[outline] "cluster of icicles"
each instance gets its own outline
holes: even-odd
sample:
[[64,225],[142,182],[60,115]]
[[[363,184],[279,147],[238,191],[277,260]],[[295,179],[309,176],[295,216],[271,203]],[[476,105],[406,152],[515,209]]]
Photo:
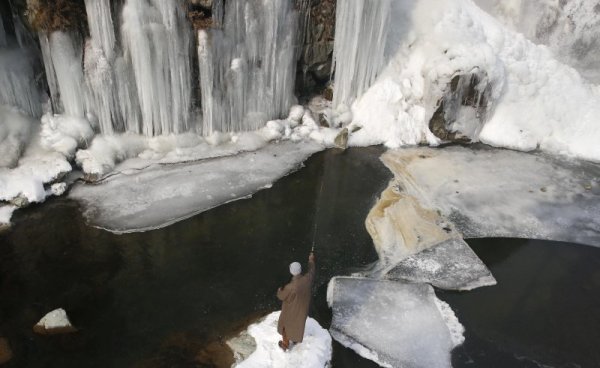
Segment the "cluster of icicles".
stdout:
[[[257,129],[270,119],[282,116],[295,103],[294,84],[296,69],[298,15],[291,0],[259,0],[213,1],[214,27],[194,34],[186,13],[184,2],[180,0],[127,0],[123,3],[106,0],[85,0],[90,37],[84,40],[81,35],[70,32],[39,33],[39,39],[53,112],[89,119],[104,134],[130,132],[150,136],[191,131],[206,135],[215,132],[245,131]],[[20,107],[35,116],[41,113],[40,98],[21,87],[31,85],[33,73],[11,73],[4,79],[20,74],[19,82],[7,90],[8,96],[0,97],[11,105]]]

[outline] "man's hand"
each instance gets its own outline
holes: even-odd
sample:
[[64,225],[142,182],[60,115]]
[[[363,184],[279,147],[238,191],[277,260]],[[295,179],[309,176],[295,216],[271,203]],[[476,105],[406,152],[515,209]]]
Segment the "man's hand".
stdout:
[[314,262],[315,260],[315,256],[313,252],[311,251],[309,255],[309,259],[308,257],[309,262]]

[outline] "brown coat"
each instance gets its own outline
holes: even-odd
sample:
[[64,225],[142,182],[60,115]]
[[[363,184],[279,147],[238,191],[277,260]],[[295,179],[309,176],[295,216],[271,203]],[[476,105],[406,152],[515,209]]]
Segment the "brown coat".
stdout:
[[283,289],[278,289],[277,296],[282,302],[282,308],[278,323],[278,331],[282,336],[284,327],[287,337],[291,341],[299,343],[303,341],[306,319],[307,319],[309,306],[311,299],[311,290],[315,272],[315,263],[309,260],[308,267],[308,272],[303,275],[298,275],[293,277],[291,282],[286,285]]

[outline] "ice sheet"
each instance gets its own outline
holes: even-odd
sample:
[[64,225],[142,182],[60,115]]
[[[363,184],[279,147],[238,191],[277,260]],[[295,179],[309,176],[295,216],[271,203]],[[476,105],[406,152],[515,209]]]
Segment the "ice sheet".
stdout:
[[438,288],[450,290],[470,290],[483,286],[495,285],[496,281],[485,265],[462,239],[450,239],[403,260],[396,265],[384,276],[388,279],[420,283],[428,283]]
[[175,165],[156,165],[141,171],[133,171],[128,174],[116,174],[107,178],[98,184],[92,185],[79,184],[71,190],[70,197],[82,201],[86,208],[85,216],[94,225],[117,233],[148,230],[165,226],[225,203],[249,196],[299,167],[303,161],[324,147],[311,141],[296,143],[286,141],[271,144],[255,152],[249,152],[233,156]]
[[290,351],[284,352],[279,348],[277,343],[281,338],[277,331],[277,324],[280,313],[279,311],[270,314],[263,320],[248,327],[248,333],[256,340],[256,349],[247,359],[234,365],[237,368],[322,368],[327,366],[331,359],[332,353],[331,337],[328,332],[319,325],[317,321],[309,317],[307,320],[303,343],[294,346]]
[[447,147],[443,149],[417,148],[390,151],[383,155],[382,160],[395,174],[400,186],[409,194],[428,207],[437,209],[456,226],[465,238],[492,237],[509,237],[532,238],[573,242],[600,246],[600,165],[581,161],[560,159],[539,153],[523,153],[506,150],[481,147],[474,149],[459,147]]
[[[440,310],[432,287],[426,284],[406,284],[394,281],[344,277],[335,277],[330,282],[328,290],[328,301],[333,310],[333,318],[330,330],[332,337],[342,344],[354,350],[363,357],[373,360],[383,367],[432,368],[451,367],[451,351],[461,340],[457,334],[462,334],[454,316],[450,316],[448,309],[444,309],[444,317]],[[451,336],[449,323],[454,332]]]

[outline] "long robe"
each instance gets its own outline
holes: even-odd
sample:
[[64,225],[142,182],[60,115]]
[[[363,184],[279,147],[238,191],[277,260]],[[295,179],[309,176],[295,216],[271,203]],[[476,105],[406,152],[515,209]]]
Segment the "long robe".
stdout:
[[282,308],[278,323],[278,331],[282,336],[284,327],[288,340],[299,343],[303,341],[306,320],[311,299],[311,290],[315,272],[315,263],[309,260],[308,267],[308,272],[303,275],[297,275],[293,277],[291,282],[277,292],[277,296],[282,302]]

